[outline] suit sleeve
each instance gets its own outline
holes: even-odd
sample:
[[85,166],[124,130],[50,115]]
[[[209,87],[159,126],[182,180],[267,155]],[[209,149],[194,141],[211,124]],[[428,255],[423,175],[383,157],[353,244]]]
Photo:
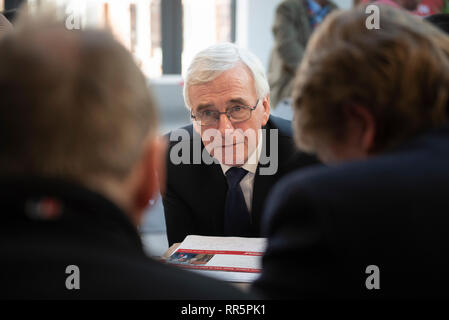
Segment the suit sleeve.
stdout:
[[268,245],[263,258],[263,271],[261,276],[254,284],[252,288],[254,292],[258,293],[267,298],[283,299],[287,298],[292,299],[313,298],[315,294],[321,296],[328,286],[330,274],[329,269],[332,257],[326,244],[325,229],[325,224],[314,201],[300,188],[296,185],[287,183],[284,180],[274,188],[272,195],[268,198],[262,224],[264,235],[268,237]]
[[[283,62],[283,64],[289,72],[294,73],[304,53],[305,47],[305,43],[300,43],[297,27],[295,24],[295,20],[306,19],[306,12],[302,10],[292,10],[291,6],[286,5],[285,3],[281,3],[276,10],[275,21],[273,25],[273,33],[275,41],[275,47],[279,55]],[[303,17],[299,17],[295,16],[295,12],[299,12],[305,16]]]

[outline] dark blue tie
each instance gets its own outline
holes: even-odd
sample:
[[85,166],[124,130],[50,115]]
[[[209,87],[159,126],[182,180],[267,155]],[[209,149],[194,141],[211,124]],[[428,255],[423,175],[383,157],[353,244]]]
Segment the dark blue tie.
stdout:
[[224,232],[226,236],[249,236],[251,228],[250,216],[244,197],[242,190],[239,183],[248,172],[248,171],[242,168],[232,167],[226,172],[226,176],[228,185],[228,190],[226,198],[224,221]]

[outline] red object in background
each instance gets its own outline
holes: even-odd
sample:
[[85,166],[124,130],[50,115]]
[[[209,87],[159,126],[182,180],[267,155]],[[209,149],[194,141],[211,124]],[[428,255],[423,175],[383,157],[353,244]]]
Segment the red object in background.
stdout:
[[413,12],[417,15],[422,16],[434,15],[432,14],[440,13],[444,5],[443,0],[422,0],[418,6],[415,12]]
[[[410,11],[410,13],[419,16],[424,17],[430,15],[437,14],[435,13],[440,13],[442,9],[444,4],[443,0],[422,0],[418,5],[416,10],[414,11]],[[393,0],[380,0],[374,1],[366,0],[362,0],[361,3],[364,4],[371,3],[375,4],[379,4],[390,5],[396,7],[401,7]]]

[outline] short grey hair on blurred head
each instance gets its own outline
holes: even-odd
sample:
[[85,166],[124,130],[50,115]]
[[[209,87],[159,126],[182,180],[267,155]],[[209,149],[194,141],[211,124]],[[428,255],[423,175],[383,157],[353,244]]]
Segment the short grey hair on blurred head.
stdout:
[[269,93],[269,87],[264,68],[260,60],[253,54],[247,50],[231,43],[219,43],[211,46],[197,53],[190,64],[184,77],[184,100],[187,107],[191,109],[191,105],[188,92],[190,86],[208,83],[216,78],[222,73],[235,67],[238,62],[243,63],[248,69],[253,78],[256,92],[259,98],[266,97]]
[[14,30],[0,39],[0,95],[2,99],[0,112],[0,176],[11,175],[57,177],[91,185],[104,180],[124,181],[141,158],[145,143],[156,136],[157,128],[156,106],[146,84],[146,79],[135,63],[130,53],[107,32],[95,29],[77,30],[67,30],[63,21],[51,10],[43,7],[42,12],[23,11],[19,14]]

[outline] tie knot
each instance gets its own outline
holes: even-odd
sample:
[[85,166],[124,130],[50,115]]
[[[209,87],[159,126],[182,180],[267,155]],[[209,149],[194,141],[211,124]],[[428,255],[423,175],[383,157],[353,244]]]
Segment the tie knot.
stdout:
[[248,172],[248,171],[242,168],[238,167],[232,167],[226,172],[226,176],[229,188],[234,187],[243,179],[243,178]]

